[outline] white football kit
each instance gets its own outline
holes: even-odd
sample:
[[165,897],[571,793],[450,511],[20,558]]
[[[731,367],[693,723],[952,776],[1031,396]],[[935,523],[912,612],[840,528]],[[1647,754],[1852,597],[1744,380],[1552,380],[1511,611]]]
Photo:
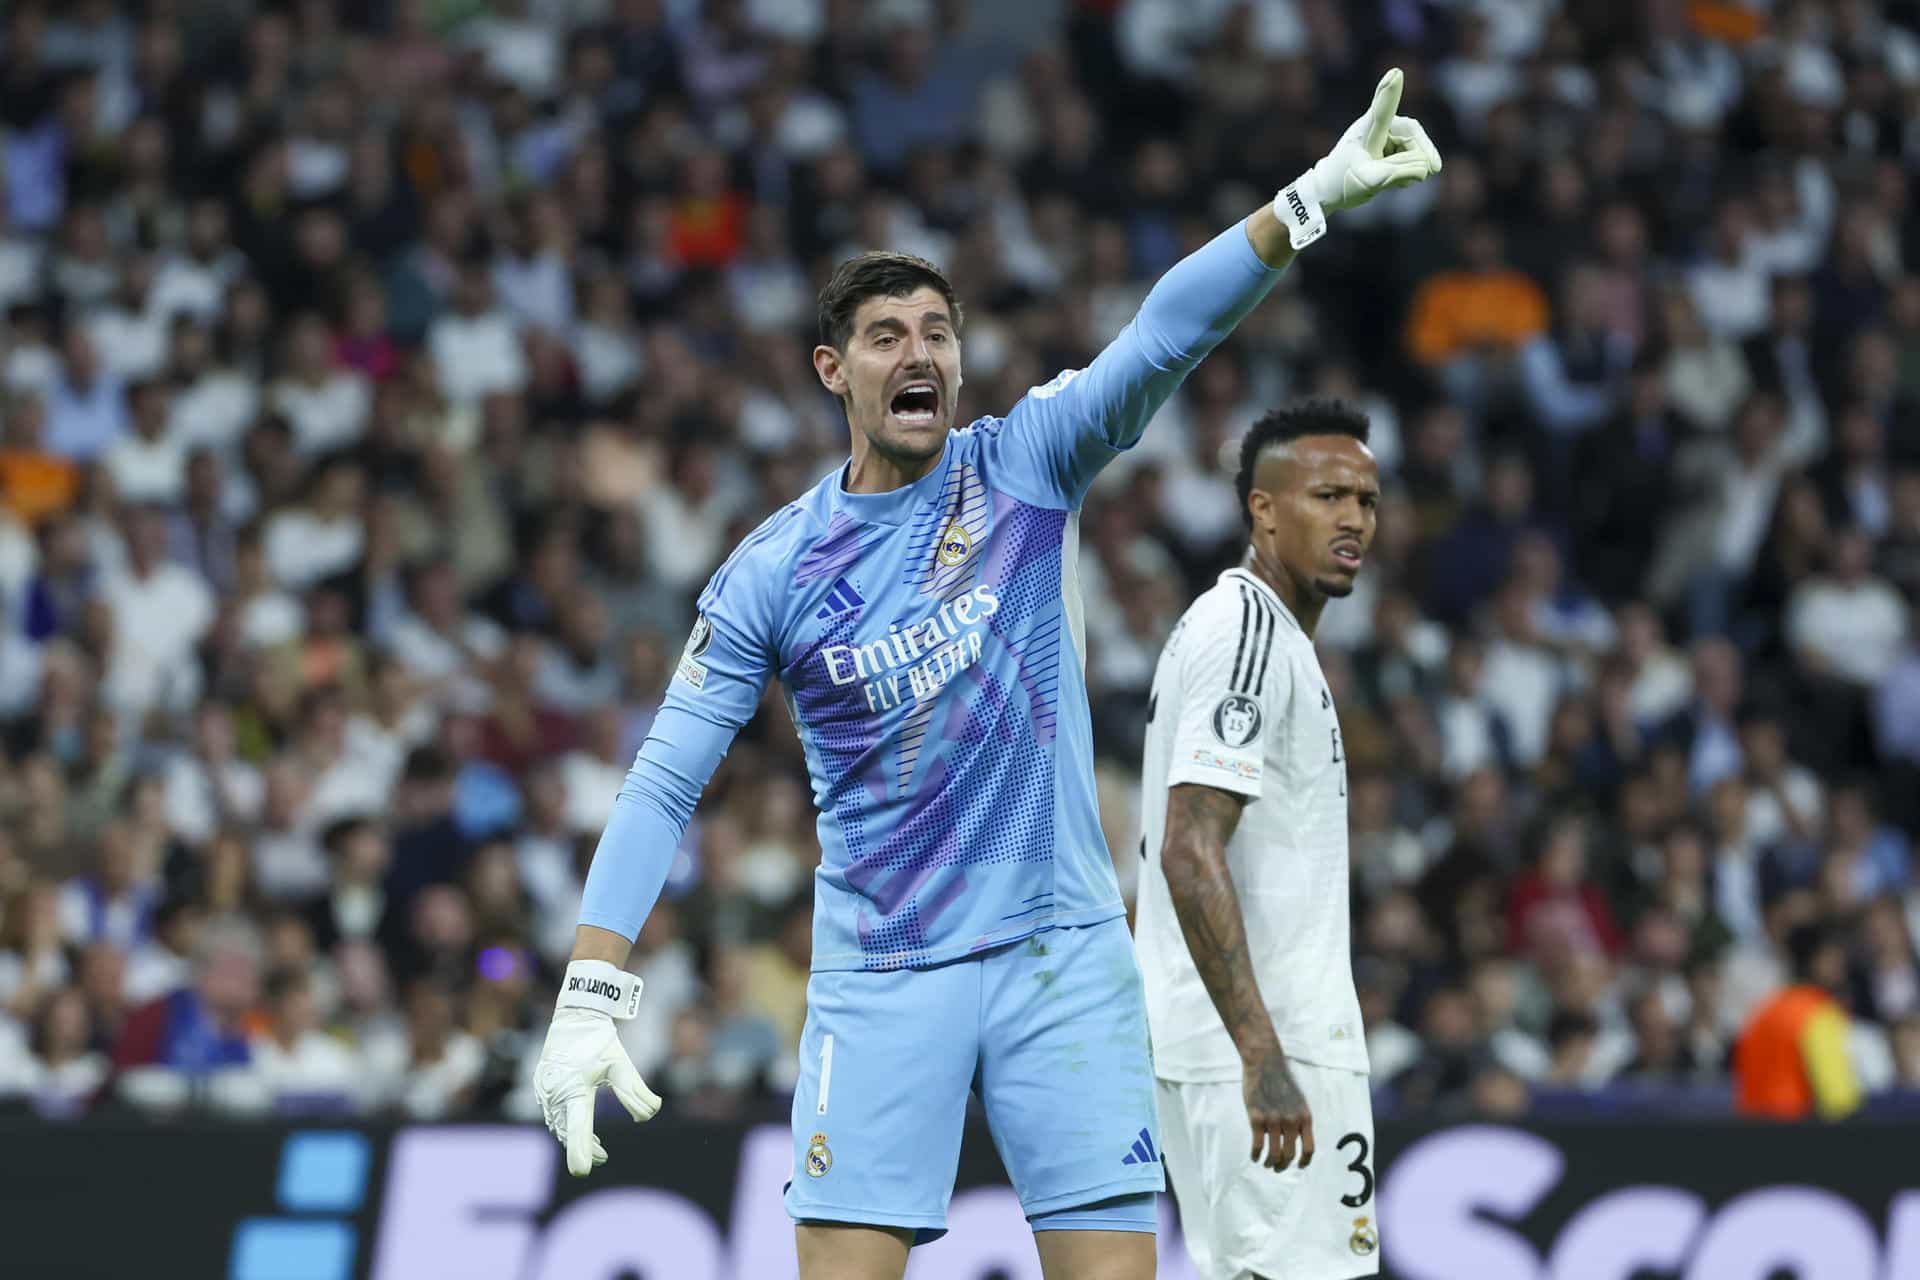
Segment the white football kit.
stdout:
[[[1190,1253],[1202,1280],[1344,1280],[1379,1272],[1368,1063],[1350,956],[1346,774],[1338,721],[1312,642],[1276,594],[1253,573],[1235,567],[1196,600],[1172,632],[1155,672],[1143,766],[1143,854],[1136,931],[1151,1031],[1165,1162],[1181,1208]],[[1259,990],[1312,1115],[1316,1152],[1312,1166],[1275,1172],[1250,1159],[1251,1129],[1243,1099],[1239,1056],[1202,982],[1174,911],[1161,863],[1170,786],[1203,785],[1247,797],[1227,851]]]

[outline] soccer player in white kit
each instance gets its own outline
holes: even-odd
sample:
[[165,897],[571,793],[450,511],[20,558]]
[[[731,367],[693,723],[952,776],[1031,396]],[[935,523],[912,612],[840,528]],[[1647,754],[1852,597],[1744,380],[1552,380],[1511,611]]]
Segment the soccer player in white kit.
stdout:
[[1171,633],[1155,673],[1143,767],[1144,842],[1136,933],[1144,979],[1166,1169],[1181,1207],[1189,1251],[1202,1280],[1334,1280],[1378,1274],[1368,1061],[1350,960],[1346,776],[1339,724],[1311,637],[1326,602],[1350,593],[1374,534],[1379,485],[1365,417],[1336,403],[1320,402],[1264,415],[1243,440],[1236,487],[1250,534],[1246,557],[1196,600]]

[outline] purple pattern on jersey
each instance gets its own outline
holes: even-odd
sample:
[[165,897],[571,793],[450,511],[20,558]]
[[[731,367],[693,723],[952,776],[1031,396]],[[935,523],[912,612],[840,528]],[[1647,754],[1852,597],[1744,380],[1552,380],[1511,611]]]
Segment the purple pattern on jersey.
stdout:
[[[850,866],[847,877],[848,885],[867,898],[879,914],[875,917],[863,905],[856,914],[856,934],[865,953],[874,954],[923,949],[928,945],[927,932],[943,912],[963,895],[966,884],[965,872],[954,865],[958,860],[958,832],[948,831],[940,835],[926,857],[906,866],[885,866],[876,858]],[[922,890],[944,872],[942,883],[922,899]]]
[[825,577],[842,572],[856,563],[866,548],[861,536],[864,528],[842,512],[835,514],[826,532],[799,561],[794,571],[794,585],[804,586]]
[[[933,884],[936,869],[1051,857],[1054,789],[1029,785],[1033,776],[1049,776],[1047,750],[1054,737],[1063,615],[1060,604],[1061,547],[1067,515],[995,494],[991,543],[973,566],[980,581],[997,587],[1002,604],[989,625],[1019,684],[1012,689],[995,673],[1005,662],[983,662],[964,671],[943,694],[943,713],[938,718],[938,751],[914,797],[880,846],[865,857],[854,858],[850,847],[849,885],[870,896],[893,924],[892,902],[915,901],[911,928],[884,931],[863,920],[862,947],[870,954],[890,954],[920,944],[921,932],[966,892],[963,874]],[[948,778],[977,779],[973,786],[946,785]]]
[[[989,507],[986,487],[973,463],[961,461],[952,468],[939,496],[915,522],[907,558],[907,582],[918,578],[921,593],[949,602],[967,594],[980,579],[980,567],[985,557],[972,551],[987,544]],[[901,723],[895,773],[896,794],[905,795],[911,791],[937,700],[919,701]],[[957,525],[968,553],[955,564],[945,564],[935,543],[945,542]]]
[[1020,643],[1019,647],[1009,646],[1019,664],[1019,678],[1030,702],[1036,735],[1043,744],[1051,744],[1057,731],[1060,647],[1064,616],[1044,624]]
[[[940,920],[963,914],[972,891],[1004,892],[1005,877],[969,877],[968,868],[1049,861],[1054,855],[1054,744],[1064,626],[1061,596],[1062,541],[1068,516],[989,491],[973,465],[961,464],[930,509],[916,518],[907,562],[922,608],[898,617],[871,614],[873,605],[833,615],[790,656],[786,667],[794,708],[822,787],[817,799],[842,838],[844,885],[865,900],[856,907],[853,933],[869,966],[893,967],[936,945]],[[842,684],[822,676],[828,647],[871,645],[925,623],[930,610],[968,595],[978,587],[996,593],[996,610],[977,626],[979,658],[953,671],[943,687],[876,708],[864,679]],[[877,545],[872,528],[839,515],[801,561],[808,582],[851,571],[860,554]]]
[[[1033,507],[1001,494],[995,494],[995,524],[1005,533],[995,540],[982,576],[1011,584],[1013,588],[994,622],[995,630],[1011,629],[1061,599],[1061,554],[1067,513]],[[1027,694],[1035,735],[1044,746],[1053,742],[1057,727],[1060,667],[1065,616],[1064,608],[1057,608],[1025,635],[1006,643],[1015,660],[1020,685]]]
[[938,700],[918,700],[913,710],[904,718],[899,731],[899,744],[895,766],[895,781],[897,794],[905,795],[911,792],[913,780],[931,724],[933,712]]
[[[819,758],[816,774],[827,786],[815,796],[817,806],[837,816],[851,858],[866,844],[863,826],[864,806],[849,802],[848,793],[868,771],[868,765],[883,762],[886,754],[882,749],[887,728],[883,720],[870,714],[859,685],[840,685],[817,679],[793,681],[791,687],[796,714],[805,731],[805,740]],[[824,647],[848,642],[864,609],[856,608],[838,615],[818,633],[814,641],[791,656],[788,669],[798,672],[807,670]]]
[[[862,950],[875,966],[889,966],[929,944],[927,933],[945,912],[964,899],[969,885],[965,868],[996,863],[1048,861],[1053,855],[1053,786],[1032,786],[1034,777],[1047,777],[1048,755],[1030,733],[1020,733],[1020,718],[1002,685],[976,667],[965,674],[978,682],[971,700],[955,697],[947,709],[949,723],[959,721],[948,754],[929,765],[921,789],[877,850],[856,859],[850,841],[847,883],[883,913],[876,921],[861,909],[855,927]],[[981,779],[970,786],[949,779]]]
[[[940,699],[919,700],[900,726],[896,769],[898,794],[904,795],[912,791],[912,779],[921,757],[923,747],[931,726],[934,710]],[[969,594],[976,582],[980,557],[974,557],[970,563],[959,567],[967,576],[954,578],[952,587],[941,597],[944,602],[951,602]]]

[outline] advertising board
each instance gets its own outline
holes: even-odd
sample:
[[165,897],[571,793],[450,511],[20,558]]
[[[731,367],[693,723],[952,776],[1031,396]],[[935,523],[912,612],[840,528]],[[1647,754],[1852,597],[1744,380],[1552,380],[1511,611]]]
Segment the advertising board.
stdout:
[[[559,1147],[542,1129],[510,1125],[393,1127],[86,1124],[0,1126],[0,1275],[28,1280],[158,1276],[237,1280],[784,1280],[795,1275],[791,1227],[781,1207],[781,1188],[792,1173],[792,1148],[785,1126],[658,1122],[640,1129],[616,1120],[605,1127],[611,1162],[585,1181],[567,1176]],[[1732,1124],[1624,1123],[1618,1125],[1381,1127],[1376,1205],[1383,1274],[1405,1280],[1920,1280],[1920,1125],[1753,1127]],[[910,1280],[1042,1280],[1028,1228],[984,1132],[969,1133],[945,1239],[914,1251]],[[1191,1280],[1172,1200],[1162,1198],[1161,1280]]]

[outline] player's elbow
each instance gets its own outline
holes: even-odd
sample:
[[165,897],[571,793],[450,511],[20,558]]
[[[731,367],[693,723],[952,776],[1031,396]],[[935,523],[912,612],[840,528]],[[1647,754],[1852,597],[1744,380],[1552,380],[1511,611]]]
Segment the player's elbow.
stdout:
[[1129,343],[1137,360],[1161,377],[1172,375],[1177,378],[1185,375],[1207,354],[1216,339],[1210,334],[1193,341],[1182,342],[1155,322],[1144,308],[1122,332],[1117,341]]
[[1217,863],[1223,861],[1223,852],[1209,847],[1209,842],[1198,837],[1198,833],[1170,830],[1162,846],[1161,865],[1172,897],[1176,906],[1197,896],[1202,886],[1213,876]]
[[681,829],[686,826],[697,803],[702,787],[686,775],[651,762],[640,760],[629,768],[615,802],[616,807],[627,805],[647,812]]

